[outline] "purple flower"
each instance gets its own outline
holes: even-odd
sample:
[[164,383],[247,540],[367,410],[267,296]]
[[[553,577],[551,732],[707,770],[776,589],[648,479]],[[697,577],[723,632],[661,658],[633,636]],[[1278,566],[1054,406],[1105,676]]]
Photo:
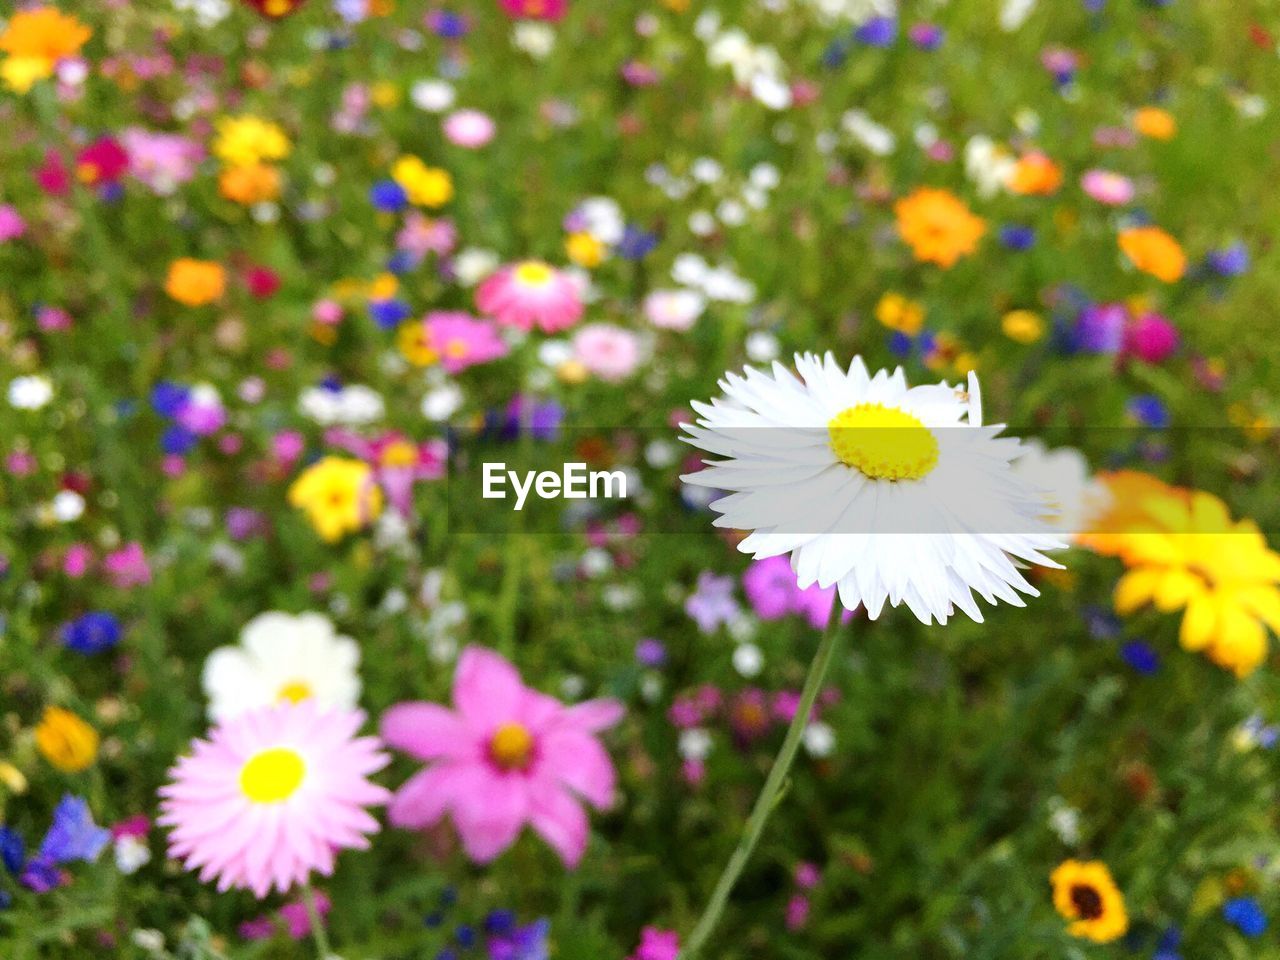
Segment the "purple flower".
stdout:
[[667,655],[664,645],[658,640],[651,638],[643,638],[636,644],[635,654],[637,661],[644,666],[652,668],[661,668],[666,662]]
[[944,38],[944,31],[933,23],[921,22],[912,25],[908,32],[909,40],[918,48],[925,51],[933,51],[940,47]]
[[1121,649],[1121,656],[1130,667],[1140,674],[1148,676],[1155,674],[1159,670],[1160,660],[1158,653],[1149,645],[1142,641],[1132,641],[1123,645]]
[[1241,243],[1237,243],[1221,250],[1211,251],[1207,257],[1207,264],[1210,270],[1222,276],[1229,277],[1239,276],[1247,271],[1250,265],[1250,258],[1247,248]]
[[740,609],[733,597],[734,579],[731,575],[719,576],[704,570],[699,576],[695,593],[689,596],[685,604],[685,611],[696,622],[703,633],[711,633],[719,626],[730,622],[738,616]]
[[47,860],[54,864],[62,864],[76,860],[94,862],[111,839],[110,831],[95,825],[87,802],[82,798],[66,793],[55,809],[51,826],[40,847],[37,858]]
[[896,38],[897,32],[897,20],[892,17],[877,16],[870,19],[857,29],[853,35],[856,40],[867,45],[875,47],[886,47],[892,44]]
[[490,960],[548,960],[550,953],[547,941],[550,929],[550,922],[545,917],[525,926],[516,928],[508,933],[491,936],[488,942],[488,952]]
[[1091,305],[1082,312],[1077,321],[1075,333],[1078,348],[1086,352],[1112,354],[1119,352],[1123,345],[1126,320],[1126,311],[1123,305],[1113,303]]

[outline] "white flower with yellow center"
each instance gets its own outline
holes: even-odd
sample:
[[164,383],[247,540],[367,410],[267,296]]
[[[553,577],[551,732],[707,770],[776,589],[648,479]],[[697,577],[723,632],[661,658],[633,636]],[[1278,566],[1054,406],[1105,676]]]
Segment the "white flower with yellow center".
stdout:
[[277,703],[314,700],[318,706],[351,709],[357,705],[361,688],[358,672],[359,648],[353,639],[338,635],[332,623],[319,613],[292,614],[268,611],[252,619],[242,630],[239,644],[215,649],[205,662],[202,681],[209,703],[209,715],[215,720],[225,720],[256,708]]
[[713,504],[717,526],[752,531],[738,547],[759,559],[788,553],[800,587],[836,585],[845,608],[863,607],[874,620],[886,605],[906,604],[921,621],[945,623],[956,607],[981,623],[975,591],[987,601],[1025,605],[1019,593],[1037,595],[1017,567],[1027,563],[1058,566],[1041,551],[1065,547],[1046,520],[1046,495],[1009,468],[1022,451],[1018,439],[998,437],[1002,426],[983,426],[977,380],[971,373],[967,389],[943,384],[909,387],[901,369],[870,375],[859,357],[845,371],[828,355],[796,355],[798,377],[776,362],[770,374],[751,368],[719,382],[725,396],[693,405],[700,417],[695,425],[684,425],[687,442],[723,459],[707,461],[706,469],[684,477],[685,482],[729,492]]

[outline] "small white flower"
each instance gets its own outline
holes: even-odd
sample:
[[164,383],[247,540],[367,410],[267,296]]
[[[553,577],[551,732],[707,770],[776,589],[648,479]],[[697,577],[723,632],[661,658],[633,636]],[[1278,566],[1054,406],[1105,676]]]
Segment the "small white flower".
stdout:
[[772,190],[779,185],[781,177],[778,167],[770,163],[762,162],[752,167],[749,173],[749,180],[752,185],[764,190]]
[[55,495],[51,503],[51,508],[53,516],[57,521],[66,523],[75,521],[83,515],[85,508],[85,500],[80,494],[72,490],[63,490]]
[[706,156],[695,159],[691,166],[690,173],[694,180],[703,184],[713,184],[720,180],[723,175],[723,166],[716,160]]
[[811,721],[806,727],[803,733],[803,744],[808,754],[815,759],[824,759],[828,757],[834,752],[835,744],[835,734],[833,729],[823,721]]
[[414,83],[410,90],[410,99],[415,106],[424,111],[434,113],[442,113],[450,109],[456,101],[456,89],[447,81],[436,79],[423,79]]
[[761,363],[770,362],[776,359],[779,354],[780,347],[776,336],[767,331],[756,331],[748,335],[745,344],[745,350],[748,358],[754,362]]
[[472,287],[496,270],[501,262],[499,256],[492,250],[471,247],[461,250],[453,260],[453,270],[458,283],[465,287]]
[[696,210],[691,213],[688,219],[688,225],[691,232],[697,237],[704,238],[713,234],[717,228],[716,220],[711,213],[705,210]]
[[427,419],[434,422],[442,422],[449,419],[461,408],[464,398],[460,387],[454,383],[445,383],[428,391],[423,397],[420,408],[423,416]]
[[999,26],[1006,32],[1014,32],[1024,24],[1034,10],[1037,0],[1005,0],[999,15]]
[[605,575],[613,569],[613,561],[608,551],[598,547],[593,547],[585,550],[580,560],[579,567],[583,575],[593,579]]
[[733,667],[738,674],[747,679],[751,679],[759,675],[763,668],[764,660],[762,652],[755,644],[747,643],[742,643],[735,648],[732,658]]
[[361,652],[353,639],[337,634],[332,622],[322,614],[311,612],[295,615],[274,611],[256,616],[243,627],[238,644],[217,649],[206,659],[202,674],[202,686],[209,699],[208,711],[213,721],[225,720],[256,708],[285,701],[295,702],[314,698],[320,705],[353,709],[358,703],[361,686],[357,671]]
[[512,42],[514,46],[528,54],[535,59],[542,59],[548,56],[554,48],[556,39],[555,31],[547,24],[534,21],[524,20],[514,26],[512,34]]
[[117,868],[123,875],[131,875],[151,861],[151,851],[145,842],[139,838],[131,835],[125,835],[116,840],[114,847],[114,855]]
[[684,760],[700,761],[705,759],[710,752],[712,745],[712,741],[709,732],[702,728],[689,728],[680,732],[677,744],[677,751]]
[[747,220],[747,212],[745,206],[739,201],[732,199],[725,199],[718,205],[716,213],[719,220],[727,226],[741,226]]
[[640,683],[640,696],[647,703],[654,703],[660,699],[664,690],[664,682],[662,676],[656,673],[650,672],[642,676]]
[[842,128],[855,140],[876,156],[887,156],[896,149],[896,136],[891,130],[875,122],[864,110],[854,109],[845,112],[841,120]]
[[51,381],[46,377],[38,375],[29,375],[16,378],[9,383],[7,394],[9,404],[16,409],[37,410],[48,404],[54,395]]
[[381,419],[385,411],[385,405],[381,395],[371,388],[360,384],[351,384],[335,390],[324,387],[309,388],[299,397],[299,411],[305,416],[323,426],[358,426],[370,424]]

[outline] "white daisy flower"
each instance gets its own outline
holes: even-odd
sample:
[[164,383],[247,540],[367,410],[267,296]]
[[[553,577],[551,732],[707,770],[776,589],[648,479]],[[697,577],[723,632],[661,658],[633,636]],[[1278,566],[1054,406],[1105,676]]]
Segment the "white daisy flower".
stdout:
[[361,686],[358,674],[359,648],[353,639],[338,635],[332,622],[320,613],[309,612],[296,615],[273,611],[254,616],[242,629],[239,644],[215,649],[205,662],[201,681],[209,702],[210,718],[219,722],[256,708],[284,701],[296,702],[313,698],[321,705],[351,709],[357,706]]
[[831,355],[797,355],[798,377],[774,362],[771,375],[750,367],[719,382],[725,396],[693,405],[701,419],[684,427],[687,442],[724,459],[708,461],[706,469],[682,478],[689,483],[730,493],[712,504],[718,526],[751,531],[738,548],[759,558],[789,554],[801,588],[836,585],[845,608],[864,606],[870,619],[878,618],[885,605],[907,605],[921,621],[945,623],[957,606],[978,623],[983,618],[972,592],[988,601],[1025,605],[1019,594],[1037,595],[1015,564],[1059,566],[1041,552],[1065,547],[1045,520],[1045,494],[1009,468],[1023,450],[1016,438],[999,438],[1002,426],[983,426],[977,380],[971,373],[967,389],[943,384],[909,387],[901,369],[870,374],[859,357],[844,371]]

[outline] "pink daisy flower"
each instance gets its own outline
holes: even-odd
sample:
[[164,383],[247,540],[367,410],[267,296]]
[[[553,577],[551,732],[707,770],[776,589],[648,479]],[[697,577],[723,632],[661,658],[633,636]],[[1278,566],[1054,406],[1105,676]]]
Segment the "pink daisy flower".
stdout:
[[219,892],[233,887],[251,890],[260,900],[274,887],[281,892],[307,881],[312,871],[331,875],[337,851],[347,848],[365,849],[380,825],[363,807],[386,802],[389,792],[366,778],[390,762],[376,737],[355,737],[366,716],[361,711],[327,710],[306,699],[244,713],[213,728],[207,740],[194,740],[190,754],[181,757],[170,771],[171,782],[161,788],[161,824],[170,828],[169,856],[182,859],[187,869],[199,870],[202,883],[216,878]]
[[453,144],[468,149],[478,149],[488,144],[494,137],[496,130],[496,124],[486,113],[472,109],[461,109],[450,114],[443,123],[443,131],[447,139]]
[[569,706],[524,686],[516,669],[500,655],[480,647],[468,647],[459,658],[453,686],[454,711],[434,703],[408,702],[391,707],[382,717],[381,730],[386,743],[430,764],[399,788],[387,809],[392,825],[414,829],[431,827],[449,813],[469,858],[487,864],[514,843],[526,823],[552,846],[569,867],[576,866],[585,851],[590,831],[582,800],[601,810],[612,805],[616,774],[610,758],[595,735],[619,722],[624,710],[620,702],[603,698]]
[[1101,169],[1091,169],[1082,176],[1081,185],[1084,192],[1094,200],[1107,205],[1120,206],[1127,204],[1133,199],[1135,190],[1132,180],[1121,174]]
[[500,268],[482,283],[476,292],[476,303],[480,312],[493,317],[499,324],[529,331],[536,325],[545,333],[558,332],[574,325],[584,312],[578,287],[570,277],[541,261],[526,260]]
[[610,324],[593,323],[583,326],[575,333],[572,342],[575,357],[588,371],[606,382],[619,382],[630,376],[639,364],[641,355],[640,342],[634,333]]
[[476,319],[465,313],[450,311],[435,311],[427,314],[424,320],[428,345],[439,355],[441,366],[451,374],[457,374],[472,366],[489,362],[507,355],[508,348],[492,323]]

